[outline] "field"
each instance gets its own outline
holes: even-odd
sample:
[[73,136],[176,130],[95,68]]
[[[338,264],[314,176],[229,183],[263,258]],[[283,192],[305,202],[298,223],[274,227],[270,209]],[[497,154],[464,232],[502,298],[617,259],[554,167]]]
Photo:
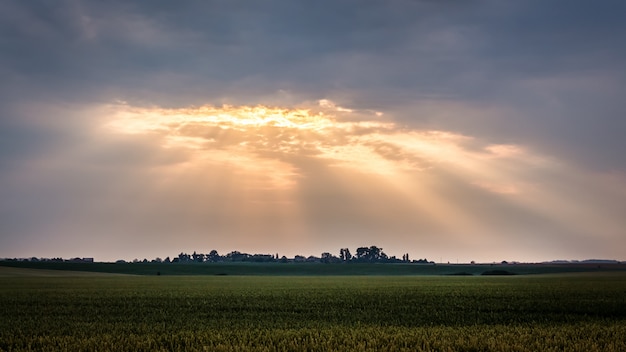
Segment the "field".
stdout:
[[506,276],[502,277],[412,276],[145,276],[94,274],[0,267],[0,351],[42,350],[99,351],[348,351],[622,351],[626,351],[626,274],[621,272]]
[[158,263],[90,263],[1,261],[0,266],[9,266],[19,268],[46,269],[126,274],[143,275],[216,275],[275,275],[292,276],[313,275],[317,276],[336,275],[343,276],[350,275],[446,275],[465,274],[480,275],[486,271],[500,270],[522,275],[537,274],[583,272],[614,272],[621,271],[626,273],[626,263],[616,263],[590,264],[586,263],[570,264],[456,264],[404,264],[357,263],[343,264],[300,263],[247,263],[243,262],[199,263],[178,263],[174,264]]

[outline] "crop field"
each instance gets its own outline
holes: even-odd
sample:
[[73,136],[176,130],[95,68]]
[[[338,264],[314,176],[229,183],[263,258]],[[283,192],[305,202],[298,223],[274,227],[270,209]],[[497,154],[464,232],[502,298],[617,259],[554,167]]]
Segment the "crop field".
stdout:
[[[50,276],[47,271],[38,277],[35,269],[11,269],[0,275],[0,351],[52,350],[73,351],[428,351],[626,351],[626,274],[619,272],[494,277],[420,276],[189,276],[75,275],[71,272]],[[20,276],[20,270],[29,272]]]
[[252,275],[317,276],[338,275],[342,276],[363,275],[379,275],[383,276],[396,275],[449,275],[462,274],[480,275],[486,271],[495,270],[501,270],[521,275],[536,274],[547,274],[579,272],[626,272],[626,263],[583,264],[505,264],[414,264],[410,263],[392,264],[366,263],[334,264],[308,263],[232,263],[227,262],[213,263],[85,263],[59,262],[42,262],[0,261],[0,268],[4,267],[95,272],[142,275],[212,275]]

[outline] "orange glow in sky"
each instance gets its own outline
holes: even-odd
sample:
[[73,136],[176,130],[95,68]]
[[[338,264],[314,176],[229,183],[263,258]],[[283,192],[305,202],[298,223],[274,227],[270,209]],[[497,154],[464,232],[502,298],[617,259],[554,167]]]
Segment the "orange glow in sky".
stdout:
[[[61,234],[83,233],[97,228],[119,237],[139,233],[157,239],[158,248],[211,248],[257,252],[280,252],[292,256],[306,249],[311,253],[370,244],[379,245],[391,253],[437,253],[442,249],[463,261],[493,257],[494,251],[509,259],[519,247],[538,248],[536,256],[553,256],[574,238],[575,247],[586,251],[599,245],[594,240],[619,241],[623,227],[616,210],[625,197],[621,178],[603,178],[583,172],[522,145],[496,143],[451,131],[417,129],[394,122],[392,117],[377,111],[342,108],[328,99],[317,104],[297,107],[209,105],[183,108],[143,107],[118,103],[76,112],[99,117],[91,130],[90,143],[79,149],[58,150],[56,156],[29,165],[28,175],[46,175],[46,181],[73,179],[74,164],[80,166],[80,178],[69,190],[84,182],[97,182],[86,189],[96,193],[87,204],[78,200],[73,211],[50,221],[45,229]],[[99,188],[105,176],[107,188]]]
[[195,2],[186,6],[167,6],[146,0],[130,6],[88,0],[58,4],[52,12],[26,2],[0,2],[4,30],[0,92],[0,257],[94,257],[105,260],[164,257],[197,250],[316,255],[341,248],[377,245],[388,254],[456,261],[625,259],[626,237],[626,160],[624,142],[626,72],[621,30],[626,27],[622,2],[598,5],[573,4],[567,11],[538,2],[478,2],[468,7],[467,2],[384,1],[360,2],[357,9],[341,2],[329,2],[322,12],[316,2],[302,2],[290,7],[276,1],[253,7],[235,2]]
[[[594,214],[594,221],[602,221],[603,216],[583,202],[575,204],[564,201],[563,191],[553,187],[560,177],[566,177],[568,169],[549,157],[537,154],[520,145],[491,143],[469,136],[447,131],[419,130],[398,125],[381,113],[344,108],[328,100],[321,100],[317,106],[304,108],[288,108],[264,106],[206,106],[172,109],[157,107],[136,107],[121,103],[108,106],[104,133],[142,136],[149,139],[154,147],[164,151],[175,151],[184,157],[159,172],[168,173],[198,173],[198,179],[225,172],[228,188],[220,191],[220,199],[229,199],[221,205],[232,217],[246,239],[269,228],[281,233],[284,239],[302,243],[319,238],[321,230],[349,237],[356,236],[343,228],[352,222],[371,221],[377,236],[391,234],[405,238],[406,242],[424,245],[441,241],[460,245],[499,242],[500,232],[517,231],[518,241],[540,241],[543,235],[537,229],[548,225],[574,232],[594,230],[589,225],[572,221],[572,214]],[[208,184],[193,184],[198,189],[214,187],[216,180]],[[335,213],[346,213],[336,218],[326,210],[337,206]],[[378,237],[361,232],[364,242]],[[613,229],[604,235],[612,238],[618,235]],[[546,179],[546,174],[557,175]]]

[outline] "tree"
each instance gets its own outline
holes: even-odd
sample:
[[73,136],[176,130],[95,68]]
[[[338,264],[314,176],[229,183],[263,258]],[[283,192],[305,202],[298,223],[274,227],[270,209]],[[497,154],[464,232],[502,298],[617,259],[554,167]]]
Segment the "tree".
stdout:
[[233,251],[226,255],[227,260],[231,261],[236,262],[246,261],[250,256],[250,255],[246,253],[242,253],[238,251]]
[[178,256],[178,262],[182,262],[181,263],[185,262],[189,262],[191,260],[191,256],[189,254],[183,253],[181,252]]
[[343,261],[350,261],[352,258],[352,256],[349,249],[347,248],[341,248],[340,251],[340,259]]
[[326,263],[334,263],[340,261],[340,259],[328,252],[325,252],[321,254],[321,262]]
[[356,259],[360,261],[363,261],[368,259],[369,255],[369,248],[367,247],[358,247],[356,251]]
[[196,251],[195,250],[191,256],[191,257],[194,262],[200,262],[198,263],[204,262],[205,258],[205,255],[200,253],[196,253]]
[[220,261],[221,259],[221,257],[217,251],[213,249],[213,250],[210,251],[206,258],[207,261],[216,262]]
[[381,250],[383,249],[376,246],[372,246],[368,247],[361,247],[357,248],[356,253],[356,257],[357,261],[362,262],[382,262],[389,261],[389,258],[386,253]]
[[[383,255],[382,250],[382,248],[378,248],[377,246],[372,246],[369,248],[368,259],[367,257],[368,260],[373,262],[378,260],[381,259],[381,252]],[[386,253],[384,256],[386,257]]]

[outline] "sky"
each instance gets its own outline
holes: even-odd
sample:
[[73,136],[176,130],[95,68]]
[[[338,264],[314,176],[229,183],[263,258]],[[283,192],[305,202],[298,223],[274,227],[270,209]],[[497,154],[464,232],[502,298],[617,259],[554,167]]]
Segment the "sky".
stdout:
[[0,257],[91,257],[103,261],[174,257],[181,252],[234,251],[305,256],[375,245],[392,255],[446,262],[475,262],[605,259],[626,260],[626,45],[625,1],[448,1],[418,0],[362,1],[97,1],[61,0],[57,1],[5,1],[0,4]]

